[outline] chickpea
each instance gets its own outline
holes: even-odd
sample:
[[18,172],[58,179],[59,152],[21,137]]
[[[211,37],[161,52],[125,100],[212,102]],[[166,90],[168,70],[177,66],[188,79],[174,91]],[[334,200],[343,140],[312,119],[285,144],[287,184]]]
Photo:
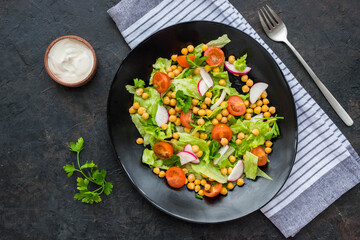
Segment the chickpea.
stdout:
[[199,108],[194,106],[192,110],[192,111],[194,114],[198,114],[199,110]]
[[198,119],[197,124],[200,125],[204,125],[205,124],[205,120],[203,118],[199,118],[201,119]]
[[192,45],[188,45],[187,48],[188,52],[190,52],[190,53],[194,51],[194,46]]
[[177,56],[179,55],[175,55],[175,54],[171,56],[171,60],[175,62],[177,61]]
[[206,105],[210,105],[211,103],[211,98],[207,97],[206,97],[204,101],[204,102]]
[[267,92],[265,90],[261,95],[262,98],[266,98],[267,96]]
[[213,180],[215,179],[209,178],[207,179],[211,182],[215,181]]
[[201,176],[205,179],[208,177],[206,175],[202,173]]
[[221,191],[219,192],[223,195],[226,195],[228,191],[225,187],[222,187]]
[[171,115],[175,115],[175,113],[176,113],[174,108],[170,108],[169,111],[170,116]]
[[265,112],[264,115],[265,118],[267,118],[271,116],[271,113],[269,112]]
[[265,146],[270,148],[273,144],[270,140],[266,140],[268,141],[265,141]]
[[259,130],[257,129],[253,129],[252,132],[252,134],[257,136],[258,134],[259,136]]
[[167,105],[171,104],[170,103],[170,98],[167,96],[166,95],[163,99],[163,103]]
[[190,182],[187,184],[187,188],[190,190],[194,190],[195,186],[196,185],[192,182]]
[[180,137],[178,132],[174,132],[172,136],[174,139],[179,139],[179,137]]
[[219,72],[220,71],[219,67],[215,67],[215,69],[214,67],[212,71],[215,72]]
[[264,149],[267,154],[270,154],[272,151],[273,150],[269,147],[267,147]]
[[208,147],[210,145],[211,141],[212,140],[208,140],[207,143]]
[[215,117],[212,121],[213,126],[214,125],[217,125],[219,122]]
[[185,168],[182,169],[185,175],[186,174],[188,173],[188,170]]
[[226,81],[223,79],[222,78],[219,82],[219,83],[221,86],[225,86],[226,85]]
[[149,118],[149,114],[145,112],[145,113],[142,114],[142,118],[145,120],[147,120]]
[[257,106],[262,106],[263,104],[262,100],[258,100],[256,103]]
[[235,57],[232,55],[231,54],[228,58],[228,62],[232,64],[235,62]]
[[260,114],[261,113],[261,109],[263,109],[259,106],[258,106],[254,108],[254,113],[256,114]]
[[272,114],[274,114],[276,112],[276,108],[272,106],[269,108],[269,112]]
[[158,176],[161,178],[164,178],[166,174],[165,171],[160,171]]
[[134,102],[133,105],[134,109],[136,109],[136,110],[140,108],[140,104],[138,102]]
[[243,186],[244,184],[244,179],[243,178],[239,178],[237,181],[237,185],[239,186]]
[[175,143],[176,142],[179,140],[173,138],[173,139],[170,140],[170,141]]
[[172,98],[170,101],[170,105],[173,106],[175,106],[177,102],[176,99]]
[[129,108],[129,113],[132,114],[136,113],[136,110],[133,106]]
[[181,121],[180,118],[177,118],[176,122],[175,120],[175,124],[176,126],[180,126],[181,125]]
[[199,150],[196,154],[197,157],[200,158],[202,157],[203,153],[203,151]]
[[207,183],[204,187],[205,192],[206,191],[210,190],[211,186],[211,185]]
[[240,145],[242,141],[243,140],[238,139],[235,141],[236,145]]
[[138,88],[137,90],[136,88],[136,94],[139,96],[143,94],[144,90],[142,88]]
[[183,70],[182,66],[179,65],[177,68],[179,71],[180,72],[184,71]]
[[196,132],[193,136],[197,138],[201,137],[200,136],[200,133],[198,132]]
[[195,154],[196,153],[200,150],[199,147],[200,146],[194,145],[192,146],[192,150]]
[[169,72],[168,74],[169,78],[174,78],[175,76],[176,75],[172,72]]
[[230,121],[231,117],[233,117],[230,113],[227,117],[228,121]]
[[160,173],[160,169],[158,167],[154,167],[156,168],[153,168],[153,173],[154,173],[158,175]]
[[251,114],[247,113],[246,113],[244,117],[246,120],[250,120],[251,118]]
[[218,98],[216,98],[215,101],[215,103],[220,99]]
[[266,98],[263,99],[263,104],[268,105],[269,104],[269,100]]
[[146,109],[144,107],[140,107],[138,110],[138,114],[143,115],[141,114],[145,113]]
[[180,73],[181,72],[177,69],[176,68],[173,72],[175,76],[178,76]]
[[175,99],[176,97],[176,91],[175,91],[171,93],[171,97]]
[[186,177],[185,181],[185,184],[188,184],[188,179]]
[[168,91],[166,94],[166,96],[170,98],[172,93],[172,91]]
[[188,49],[186,48],[182,48],[181,51],[182,54],[184,55],[188,54]]
[[227,184],[227,188],[230,190],[232,190],[234,188],[234,184],[230,182],[230,183]]
[[164,124],[161,125],[161,127],[164,131],[165,130],[168,128],[168,125],[164,123]]
[[250,104],[248,100],[245,100],[244,103],[245,106],[248,107],[249,107]]
[[174,115],[170,115],[169,120],[169,121],[174,123],[177,119],[178,118]]
[[248,75],[242,75],[241,77],[241,81],[246,82],[248,79]]
[[246,85],[250,87],[253,86],[253,80],[249,79],[246,81]]
[[198,111],[198,115],[201,116],[205,116],[206,115],[206,111],[203,109],[201,109]]
[[228,117],[229,113],[227,109],[223,109],[221,113],[222,113],[222,115],[226,117],[227,115]]
[[262,112],[267,112],[269,109],[270,108],[266,105],[263,105],[261,108]]
[[242,91],[245,93],[249,92],[250,89],[249,88],[247,85],[243,85],[245,86],[242,86]]
[[203,46],[202,44],[202,51],[206,51],[208,48],[208,46],[204,44]]
[[169,72],[167,73],[172,72],[172,68],[170,66],[166,68],[166,72]]
[[228,174],[230,175],[233,169],[234,168],[230,167],[228,169]]
[[250,108],[254,108],[253,109],[258,106],[254,103],[255,104],[250,104]]
[[212,114],[212,110],[208,109],[204,110],[206,111],[206,115],[209,116]]
[[188,181],[190,182],[194,182],[195,181],[195,177],[194,174],[190,174],[188,177]]
[[191,129],[190,128],[186,128],[185,126],[184,130],[186,133],[190,133]]
[[236,160],[235,156],[231,155],[230,157],[229,155],[229,161],[232,163],[234,163]]
[[211,70],[211,67],[208,65],[207,64],[204,68],[205,71],[208,72]]
[[199,190],[198,195],[200,196],[204,196],[204,192],[201,188],[201,190]]
[[221,142],[220,140],[221,145],[225,146],[226,145],[228,144],[228,139],[224,138],[221,138]]
[[200,180],[199,179],[195,179],[194,184],[196,185],[200,185]]
[[227,169],[226,168],[222,168],[221,170],[221,174],[225,176],[226,174],[227,176]]
[[201,103],[200,106],[201,109],[206,109],[207,107],[208,106],[204,103]]
[[192,101],[192,105],[196,106],[199,102],[199,99],[195,98],[193,98]]
[[206,137],[208,137],[206,133],[201,133],[200,136],[200,138],[204,140],[208,138]]
[[221,123],[225,123],[224,124],[228,122],[228,121],[227,117],[222,117],[221,122]]
[[182,110],[182,109],[176,106],[175,107],[175,111],[177,112],[181,112]]
[[194,191],[197,192],[199,192],[201,189],[202,188],[198,185],[195,185]]
[[249,135],[245,134],[244,138],[248,138],[248,136]]
[[241,133],[238,133],[237,138],[241,140],[244,139],[245,135],[243,132],[239,132]]
[[143,138],[138,138],[136,141],[137,144],[143,144],[144,141]]
[[247,111],[245,112],[249,113],[253,113],[253,109],[249,108],[245,110]]
[[200,182],[201,185],[204,186],[207,184],[206,180],[204,179],[203,178]]
[[200,68],[197,68],[192,72],[196,75],[200,74]]
[[[212,92],[206,92],[205,96],[209,98],[213,97],[212,96]],[[211,99],[210,98],[210,100],[211,100]]]

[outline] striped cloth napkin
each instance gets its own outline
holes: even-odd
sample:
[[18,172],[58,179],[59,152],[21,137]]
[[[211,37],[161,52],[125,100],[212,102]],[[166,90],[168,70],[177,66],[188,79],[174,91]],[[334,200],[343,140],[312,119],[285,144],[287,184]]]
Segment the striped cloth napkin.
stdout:
[[259,36],[238,11],[226,0],[154,0],[150,1],[140,0],[122,0],[107,12],[112,17],[130,48],[134,48],[142,41],[152,34],[161,29],[182,22],[197,20],[203,20],[219,22],[232,26],[248,34],[261,44],[271,55],[276,61],[282,71],[290,87],[295,100],[298,120],[298,149],[294,165],[291,174],[280,192],[265,206],[261,210],[286,237],[293,236],[303,227],[343,194],[360,182],[360,158],[348,141],[332,121],[307,92],[283,63]]

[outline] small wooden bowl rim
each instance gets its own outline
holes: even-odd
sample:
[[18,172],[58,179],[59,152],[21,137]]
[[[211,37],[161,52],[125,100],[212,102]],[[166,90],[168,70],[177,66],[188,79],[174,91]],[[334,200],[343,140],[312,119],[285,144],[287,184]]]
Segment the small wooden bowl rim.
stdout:
[[[48,47],[45,53],[44,62],[45,67],[47,72],[53,80],[62,85],[69,87],[79,87],[85,84],[92,79],[96,71],[97,65],[97,60],[95,52],[93,48],[90,44],[89,42],[82,38],[74,35],[68,35],[57,38],[53,41]],[[48,56],[49,52],[54,44],[61,40],[67,38],[75,39],[79,41],[80,41],[86,45],[90,49],[92,53],[94,58],[94,62],[93,67],[91,71],[87,77],[83,79],[76,82],[71,83],[65,82],[59,79],[53,74],[49,68],[48,61]]]

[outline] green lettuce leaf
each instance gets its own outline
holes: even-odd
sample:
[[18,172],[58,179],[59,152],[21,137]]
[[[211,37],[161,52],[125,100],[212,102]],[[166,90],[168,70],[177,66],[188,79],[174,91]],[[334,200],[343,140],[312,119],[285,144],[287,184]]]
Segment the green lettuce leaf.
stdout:
[[256,179],[258,167],[257,163],[258,161],[258,157],[250,152],[246,152],[244,160],[244,167],[245,165],[244,171],[246,178],[254,180]]
[[227,34],[225,34],[218,38],[219,39],[213,40],[211,41],[206,44],[209,47],[217,47],[221,48],[223,47],[227,44],[231,42],[232,41],[228,38]]
[[234,64],[235,68],[239,70],[240,71],[244,71],[247,65],[246,62],[247,54],[244,54],[241,58],[237,59]]
[[182,90],[178,90],[176,93],[176,97],[177,103],[176,102],[177,107],[181,108],[184,113],[187,113],[191,106],[192,105],[192,101],[190,97],[186,96]]
[[173,83],[175,87],[175,91],[177,91],[182,90],[185,95],[196,98],[200,99],[202,98],[198,91],[197,84],[198,82],[194,79],[196,78],[184,78],[182,79],[173,79],[172,82]]
[[180,138],[179,139],[177,143],[177,144],[181,144],[183,148],[186,144],[192,143],[190,144],[199,146],[200,150],[204,151],[203,152],[203,156],[201,158],[204,162],[208,163],[209,161],[209,152],[210,152],[207,144],[206,141],[199,138],[193,136],[187,133],[179,133]]
[[214,167],[212,163],[208,163],[202,162],[200,164],[196,165],[192,164],[192,169],[198,173],[199,174],[204,174],[210,178],[211,178],[218,182],[222,183],[226,183],[227,181],[227,177],[221,174],[220,170],[218,168]]
[[145,148],[143,152],[142,161],[144,163],[150,166],[151,167],[153,166],[155,161],[157,158],[157,157],[154,152],[153,150],[148,150],[150,149]]

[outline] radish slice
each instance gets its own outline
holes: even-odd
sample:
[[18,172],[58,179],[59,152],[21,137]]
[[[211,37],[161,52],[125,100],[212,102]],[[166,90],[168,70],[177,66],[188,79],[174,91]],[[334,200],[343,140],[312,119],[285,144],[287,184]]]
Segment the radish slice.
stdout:
[[214,83],[210,75],[202,68],[200,68],[200,73],[202,78],[205,82],[208,87],[211,88],[214,84]]
[[240,75],[244,75],[250,72],[251,68],[247,66],[244,70],[245,71],[239,71],[239,70],[235,68],[234,64],[228,63],[230,62],[225,61],[225,66],[228,71],[234,74]]
[[268,88],[268,84],[263,82],[258,82],[260,83],[255,83],[251,88],[249,94],[249,99],[251,103],[255,103],[264,91]]
[[226,94],[226,92],[224,89],[218,101],[210,107],[210,111],[211,109],[212,111],[216,108],[222,103],[225,98]]
[[[191,153],[195,155],[197,155],[193,152],[192,148],[190,144],[188,144],[184,147],[184,151],[190,152]],[[200,161],[197,157],[196,160],[190,162],[190,163],[195,164],[199,164],[200,162]]]
[[209,88],[209,87],[202,78],[198,83],[198,91],[201,96],[204,96],[207,91]]
[[158,105],[158,108],[156,113],[155,120],[158,126],[161,127],[162,124],[166,124],[167,123],[169,119],[169,115],[167,110],[164,106]]
[[254,116],[249,120],[252,122],[256,122],[262,119],[263,117],[264,119],[264,114],[262,113],[259,114]]
[[185,151],[183,151],[176,154],[180,157],[181,165],[183,165],[187,163],[191,162],[197,159],[196,155],[193,154],[193,153]]
[[220,153],[220,156],[217,158],[213,160],[213,164],[216,165],[222,156],[222,154],[223,156],[228,149],[229,149],[229,145],[226,145],[224,146],[217,152]]
[[237,181],[243,174],[244,170],[244,164],[242,160],[239,160],[233,169],[230,175],[229,175],[227,180],[231,182]]

